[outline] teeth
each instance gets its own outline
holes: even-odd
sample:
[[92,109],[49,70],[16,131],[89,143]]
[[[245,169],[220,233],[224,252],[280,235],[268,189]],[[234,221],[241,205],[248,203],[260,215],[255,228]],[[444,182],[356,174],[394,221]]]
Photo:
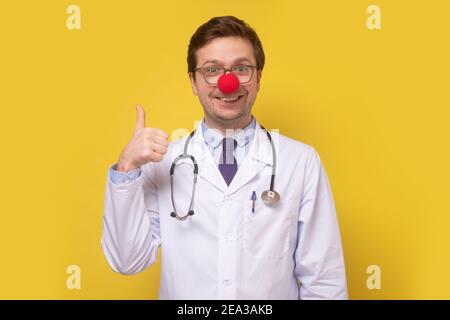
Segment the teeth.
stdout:
[[231,102],[235,101],[240,97],[236,96],[238,97],[221,98],[218,98],[222,101],[227,102]]

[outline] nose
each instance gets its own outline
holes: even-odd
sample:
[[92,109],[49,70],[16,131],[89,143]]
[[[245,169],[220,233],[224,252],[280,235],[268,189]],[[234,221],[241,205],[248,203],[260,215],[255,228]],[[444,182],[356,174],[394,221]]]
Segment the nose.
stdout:
[[220,76],[218,80],[217,85],[219,89],[222,93],[227,94],[232,93],[238,90],[240,83],[239,79],[232,73],[228,73],[221,76]]

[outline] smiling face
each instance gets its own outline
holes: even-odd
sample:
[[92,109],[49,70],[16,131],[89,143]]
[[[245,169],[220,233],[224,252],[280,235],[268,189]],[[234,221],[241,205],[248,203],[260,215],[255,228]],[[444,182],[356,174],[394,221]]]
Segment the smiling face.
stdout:
[[[261,71],[254,69],[252,78],[250,82],[241,85],[235,92],[227,94],[222,93],[217,86],[213,86],[207,83],[200,72],[196,71],[195,80],[191,72],[189,75],[193,93],[199,97],[199,100],[204,110],[206,124],[211,128],[216,128],[221,130],[243,128],[251,121],[251,110],[256,98],[260,85]],[[248,40],[238,37],[224,37],[217,38],[209,42],[204,46],[197,50],[196,54],[197,60],[197,68],[209,66],[221,66],[225,68],[230,68],[239,64],[256,65],[254,50],[252,45]]]

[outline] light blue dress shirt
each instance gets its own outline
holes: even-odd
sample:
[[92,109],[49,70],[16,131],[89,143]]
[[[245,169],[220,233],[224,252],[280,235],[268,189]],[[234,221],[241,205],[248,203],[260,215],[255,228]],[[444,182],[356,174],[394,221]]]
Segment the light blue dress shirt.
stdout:
[[[251,122],[244,128],[233,131],[231,136],[236,140],[237,144],[234,156],[239,167],[249,150],[250,143],[255,136],[256,121],[253,115]],[[222,151],[221,145],[224,137],[220,131],[216,129],[209,129],[206,124],[204,118],[201,123],[202,132],[204,137],[205,143],[210,151],[216,163],[219,164]],[[110,179],[114,185],[131,183],[139,177],[141,173],[141,168],[132,169],[128,173],[117,171],[117,164],[115,164],[109,168]]]

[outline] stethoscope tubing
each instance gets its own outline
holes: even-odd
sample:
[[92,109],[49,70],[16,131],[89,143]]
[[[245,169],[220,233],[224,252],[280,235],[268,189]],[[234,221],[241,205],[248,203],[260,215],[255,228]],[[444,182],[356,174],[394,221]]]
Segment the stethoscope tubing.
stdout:
[[[194,215],[193,207],[196,187],[198,172],[198,165],[195,157],[187,153],[188,147],[192,138],[196,131],[197,130],[193,130],[185,141],[183,153],[175,158],[171,165],[170,172],[170,183],[171,199],[173,210],[170,215],[180,221],[184,221],[190,216]],[[178,162],[183,159],[190,159],[194,166],[193,173],[193,177],[192,192],[188,212],[183,216],[178,215],[178,211],[176,209],[174,198],[174,183],[173,179],[176,166]],[[270,192],[274,193],[274,185],[277,161],[275,147],[273,142],[272,137],[268,130],[261,126],[262,129],[265,130],[266,134],[271,145],[272,153],[272,170],[270,184]]]

